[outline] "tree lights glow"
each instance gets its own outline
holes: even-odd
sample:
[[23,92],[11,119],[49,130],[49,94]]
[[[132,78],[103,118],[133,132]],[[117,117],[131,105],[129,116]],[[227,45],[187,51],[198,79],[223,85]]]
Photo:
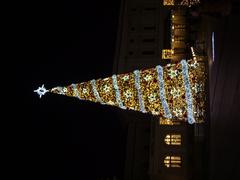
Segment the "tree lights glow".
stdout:
[[169,64],[163,67],[159,65],[154,68],[142,70],[136,70],[130,73],[115,75],[102,79],[93,80],[77,84],[72,84],[65,87],[57,87],[47,90],[43,86],[33,92],[38,92],[40,97],[48,92],[79,98],[80,100],[84,100],[101,103],[102,104],[116,106],[120,108],[138,111],[145,113],[150,113],[164,118],[173,119],[179,121],[188,121],[189,124],[202,122],[205,116],[205,105],[206,95],[204,90],[205,86],[206,77],[204,64],[193,60],[185,61],[187,60],[183,60],[179,63],[175,64]]

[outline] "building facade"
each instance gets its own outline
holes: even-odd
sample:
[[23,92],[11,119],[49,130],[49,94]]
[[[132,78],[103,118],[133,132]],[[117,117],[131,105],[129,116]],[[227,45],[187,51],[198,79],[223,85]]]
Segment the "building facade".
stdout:
[[[116,74],[128,72],[138,69],[153,67],[157,65],[165,65],[171,62],[173,63],[189,57],[187,41],[187,36],[188,32],[186,20],[186,9],[188,5],[179,5],[169,4],[165,1],[159,0],[122,0],[119,21],[119,26],[114,65],[113,70]],[[125,167],[124,174],[124,180],[155,180],[159,179],[172,180],[181,180],[194,179],[194,158],[195,151],[194,148],[194,138],[196,134],[193,126],[187,124],[169,120],[135,112],[126,112],[121,115],[123,121],[126,122],[128,131],[127,138]]]

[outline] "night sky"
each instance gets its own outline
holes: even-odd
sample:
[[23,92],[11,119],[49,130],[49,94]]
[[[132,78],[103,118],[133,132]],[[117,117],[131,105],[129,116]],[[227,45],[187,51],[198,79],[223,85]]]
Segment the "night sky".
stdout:
[[[117,29],[119,14],[120,0],[92,0],[90,1],[80,1],[74,3],[69,1],[54,3],[40,1],[28,3],[21,2],[21,8],[16,7],[17,10],[13,20],[8,23],[14,25],[11,34],[15,41],[9,39],[8,43],[13,44],[19,51],[11,49],[11,54],[17,55],[15,59],[8,62],[14,63],[14,75],[18,79],[14,82],[13,93],[7,92],[6,96],[10,105],[10,114],[17,122],[18,127],[13,139],[19,140],[20,144],[11,149],[8,163],[15,166],[17,170],[11,170],[11,174],[19,176],[18,171],[30,179],[74,179],[83,180],[116,175],[122,177],[125,157],[126,127],[118,116],[120,109],[93,103],[80,101],[76,98],[52,94],[47,94],[40,99],[33,91],[43,84],[48,88],[86,81],[96,78],[102,78],[112,75],[112,71],[117,35]],[[240,85],[239,74],[239,25],[235,25],[239,20],[239,4],[234,6],[231,16],[223,18],[224,22],[217,26],[212,23],[216,36],[216,59],[210,72],[211,78],[217,80],[211,81],[212,93],[217,95],[211,102],[212,110],[211,124],[210,167],[211,179],[220,179],[227,175],[228,179],[239,179],[239,154],[240,150],[238,146],[239,142],[239,89]],[[14,122],[6,118],[12,128]],[[10,136],[12,130],[3,136]],[[14,101],[9,100],[9,97],[15,97]],[[5,76],[12,75],[8,72]]]
[[59,179],[96,179],[100,177],[111,176],[115,175],[120,177],[123,173],[123,167],[125,152],[125,141],[126,131],[117,115],[118,109],[88,102],[82,102],[77,99],[58,95],[50,94],[39,99],[37,95],[32,92],[44,83],[46,88],[68,85],[74,83],[86,81],[96,78],[110,76],[112,72],[117,33],[117,29],[120,6],[120,0],[106,1],[90,0],[92,1],[79,1],[74,3],[69,1],[62,3],[51,4],[39,2],[31,5],[33,7],[26,11],[26,29],[28,48],[25,49],[28,53],[29,60],[22,61],[17,68],[19,77],[22,79],[15,84],[21,86],[25,96],[21,102],[21,106],[28,107],[24,109],[24,118],[30,120],[29,132],[27,142],[27,161],[29,165],[28,174],[33,179],[41,177],[52,179],[58,178]]

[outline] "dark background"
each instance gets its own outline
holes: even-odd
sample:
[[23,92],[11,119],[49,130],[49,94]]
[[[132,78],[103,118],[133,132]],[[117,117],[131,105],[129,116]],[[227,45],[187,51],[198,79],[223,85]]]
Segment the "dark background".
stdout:
[[[9,31],[14,40],[9,38],[8,43],[15,46],[17,50],[11,49],[10,53],[17,56],[9,61],[14,71],[14,77],[18,77],[12,89],[7,88],[7,94],[3,94],[8,100],[10,110],[6,119],[10,124],[10,130],[4,137],[13,136],[14,141],[8,141],[14,145],[7,158],[11,171],[9,175],[16,175],[20,178],[19,172],[30,179],[97,179],[101,177],[116,175],[121,177],[123,173],[125,151],[126,129],[118,117],[119,109],[88,102],[82,102],[77,99],[58,95],[48,94],[40,99],[32,92],[44,83],[47,88],[85,81],[100,77],[106,77],[111,75],[117,34],[117,29],[120,0],[104,1],[91,0],[93,1],[80,1],[76,3],[70,1],[49,3],[50,2],[21,2],[21,6],[15,5],[16,11],[13,19],[8,23],[14,27]],[[209,169],[210,179],[239,179],[239,119],[239,91],[240,78],[239,63],[239,3],[235,1],[231,15],[218,20],[213,19],[210,23],[216,35],[216,59],[210,70],[210,97],[211,115],[209,157],[210,164]],[[20,125],[16,129],[12,130],[13,124]],[[8,116],[13,116],[17,122],[12,121]],[[13,75],[8,72],[5,76]],[[9,11],[4,17],[10,15]],[[19,143],[13,144],[17,139]],[[12,166],[19,170],[13,170]],[[16,99],[11,101],[12,96]]]
[[120,4],[120,0],[108,1],[90,0],[92,1],[79,1],[75,2],[69,1],[51,3],[47,2],[41,2],[27,3],[22,13],[23,14],[21,27],[25,28],[21,38],[27,46],[23,49],[27,56],[18,63],[15,72],[19,79],[16,83],[16,87],[21,86],[22,98],[18,103],[18,109],[23,118],[21,118],[24,123],[28,124],[26,132],[26,138],[21,140],[27,143],[18,147],[19,149],[23,149],[24,153],[18,153],[21,158],[20,167],[27,164],[22,173],[32,179],[42,178],[45,179],[98,179],[99,177],[114,176],[122,176],[125,150],[125,139],[126,133],[120,120],[117,116],[118,109],[88,102],[82,102],[77,99],[58,95],[48,94],[40,99],[33,91],[43,84],[48,88],[67,85],[90,80],[94,78],[105,77],[112,75],[112,70],[117,34],[118,17]]

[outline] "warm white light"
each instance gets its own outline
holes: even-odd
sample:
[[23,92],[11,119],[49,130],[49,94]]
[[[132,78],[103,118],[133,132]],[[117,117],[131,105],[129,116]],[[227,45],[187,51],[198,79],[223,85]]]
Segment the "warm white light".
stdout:
[[[197,56],[196,55],[194,51],[193,47],[191,47],[191,52],[193,57]],[[195,59],[196,59],[196,58],[195,57]]]

